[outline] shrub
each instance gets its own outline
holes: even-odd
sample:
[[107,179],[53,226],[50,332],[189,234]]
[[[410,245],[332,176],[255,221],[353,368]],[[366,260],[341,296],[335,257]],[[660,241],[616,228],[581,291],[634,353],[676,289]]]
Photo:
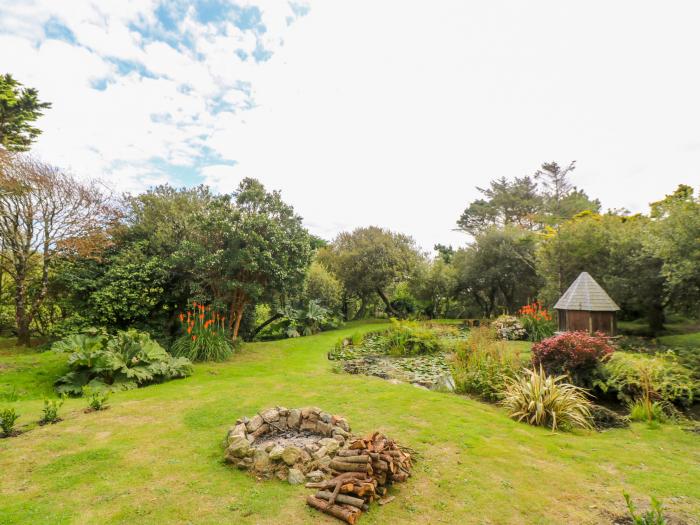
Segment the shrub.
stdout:
[[89,410],[98,411],[105,410],[107,407],[107,403],[109,396],[109,391],[102,389],[95,389],[87,386],[83,388],[83,394],[86,399]]
[[53,350],[61,352],[69,352],[68,365],[71,371],[58,379],[55,383],[58,394],[81,395],[85,386],[115,390],[129,389],[190,375],[192,370],[190,361],[184,358],[175,358],[171,356],[147,334],[133,330],[118,332],[115,336],[79,334],[67,337],[53,345]]
[[391,328],[380,335],[379,344],[385,347],[388,354],[396,356],[413,356],[431,354],[438,352],[442,349],[442,345],[438,331],[423,326],[419,323],[411,321],[402,321],[392,320]]
[[516,378],[506,378],[506,388],[501,403],[509,412],[510,417],[519,421],[524,421],[531,425],[552,427],[553,432],[559,428],[566,430],[576,427],[588,429],[592,429],[591,404],[584,390],[576,386],[562,382],[566,376],[557,376],[547,375],[541,365],[538,370],[525,370],[525,374]]
[[14,427],[16,421],[19,417],[14,408],[8,408],[0,410],[0,426],[5,436],[9,436],[12,434]]
[[504,391],[506,378],[515,377],[520,366],[520,360],[517,353],[508,350],[503,342],[497,340],[493,331],[485,327],[472,329],[467,340],[457,345],[452,366],[456,392],[472,394],[491,401],[499,399]]
[[666,525],[667,521],[663,515],[663,508],[661,503],[653,497],[651,499],[651,509],[639,516],[636,509],[628,493],[623,493],[627,506],[629,516],[634,525]]
[[536,301],[524,306],[519,310],[520,318],[520,322],[527,334],[527,338],[531,341],[538,342],[554,335],[555,331],[555,326],[551,316],[547,309],[542,307],[541,303]]
[[44,399],[44,406],[42,410],[42,418],[40,419],[40,423],[45,424],[52,424],[61,420],[58,416],[58,412],[60,408],[63,405],[64,401],[63,395],[60,399],[54,400]]
[[628,403],[632,403],[637,400],[641,400],[648,406],[655,401],[659,401],[669,404],[675,403],[687,406],[692,404],[699,387],[698,383],[693,376],[693,372],[678,362],[673,353],[652,356],[617,352],[603,367],[605,378],[595,384],[603,390],[615,392],[620,400]]
[[590,335],[585,332],[567,332],[546,339],[532,346],[532,362],[534,367],[542,366],[548,374],[560,375],[568,375],[573,383],[580,386],[590,386],[594,380],[594,373],[601,363],[613,353],[613,349],[602,334]]
[[526,335],[526,331],[520,322],[517,317],[506,315],[501,315],[493,321],[491,325],[500,339],[507,340],[522,340]]

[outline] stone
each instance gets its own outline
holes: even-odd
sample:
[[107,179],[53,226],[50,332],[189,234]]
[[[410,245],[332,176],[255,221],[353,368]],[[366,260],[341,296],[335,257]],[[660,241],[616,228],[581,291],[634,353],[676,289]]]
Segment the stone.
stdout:
[[315,425],[316,432],[317,432],[323,435],[330,436],[332,431],[334,427],[332,427],[329,423],[325,423],[322,421],[318,421]]
[[332,418],[331,414],[325,412],[321,412],[319,416],[322,422],[323,421],[324,423],[328,423],[330,424],[332,420]]
[[315,432],[316,430],[316,423],[315,421],[311,421],[307,419],[302,419],[300,424],[299,426],[299,430],[304,431],[308,431]]
[[302,450],[294,446],[290,446],[285,448],[281,456],[282,460],[288,465],[293,466],[301,457]]
[[269,458],[274,461],[280,460],[284,451],[284,447],[280,445],[274,445],[274,446],[269,452]]
[[275,472],[275,476],[282,481],[283,481],[287,480],[288,476],[289,469],[285,466],[280,466],[282,467],[277,468]]
[[328,451],[326,447],[322,447],[312,454],[313,459],[319,459],[327,455]]
[[230,438],[226,453],[227,460],[231,460],[233,458],[244,458],[250,454],[251,450],[250,445],[247,439],[241,436],[234,436]]
[[327,455],[318,460],[318,466],[322,468],[328,468],[331,462],[331,457]]
[[334,434],[332,438],[333,439],[337,441],[341,446],[345,444],[345,438],[342,436],[338,434]]
[[306,477],[309,481],[314,482],[320,482],[324,480],[325,476],[323,472],[319,470],[315,470],[306,474]]
[[287,418],[286,416],[280,416],[279,420],[273,424],[279,429],[279,430],[284,431],[288,429]]
[[301,484],[305,482],[305,477],[303,473],[298,469],[293,468],[289,470],[288,477],[288,482],[293,485]]
[[350,431],[349,423],[348,425],[347,420],[341,417],[337,416],[333,416],[332,423],[334,426],[339,427],[345,431],[348,432]]
[[341,428],[335,426],[332,430],[332,437],[335,437],[335,435],[339,435],[347,439],[350,435],[349,433]]
[[327,451],[330,455],[336,452],[340,446],[340,443],[336,440],[332,438],[324,438],[319,440],[319,444],[326,448]]
[[264,411],[260,414],[262,418],[265,422],[270,423],[278,421],[280,416],[278,410],[273,408]]
[[256,415],[246,424],[246,428],[248,433],[252,433],[259,429],[261,427],[264,422],[263,418],[259,415]]
[[281,417],[282,416],[287,416],[287,415],[289,411],[286,407],[278,406],[276,407]]
[[287,424],[289,428],[298,428],[300,421],[300,411],[296,409],[290,409],[287,415]]
[[253,468],[258,472],[263,473],[268,471],[270,464],[270,459],[267,453],[262,450],[256,450],[253,459]]
[[306,463],[311,461],[312,457],[310,453],[305,450],[304,449],[301,453],[301,459],[303,463]]

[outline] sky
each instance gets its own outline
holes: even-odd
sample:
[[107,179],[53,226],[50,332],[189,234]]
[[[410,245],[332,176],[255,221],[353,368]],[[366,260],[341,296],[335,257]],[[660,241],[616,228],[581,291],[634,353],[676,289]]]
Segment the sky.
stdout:
[[33,150],[34,154],[81,177],[101,178],[117,191],[139,192],[161,182],[183,187],[206,182],[220,192],[232,192],[243,177],[257,177],[270,189],[279,189],[313,233],[329,239],[342,231],[374,224],[412,235],[426,251],[436,243],[465,245],[469,237],[453,229],[460,213],[493,178],[531,175],[544,161],[578,162],[572,181],[608,208],[625,208],[638,213],[683,182],[700,188],[700,69],[698,65],[700,5],[697,1],[593,0],[586,2],[491,0],[487,2],[388,0],[234,1],[91,0],[0,0],[0,73],[8,72],[54,105],[37,124],[43,131]]

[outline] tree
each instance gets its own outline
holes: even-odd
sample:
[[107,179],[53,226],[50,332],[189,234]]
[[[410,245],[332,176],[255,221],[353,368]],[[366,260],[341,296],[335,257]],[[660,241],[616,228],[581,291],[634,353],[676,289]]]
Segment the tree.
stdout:
[[410,281],[410,291],[419,300],[427,303],[425,311],[432,318],[445,317],[450,308],[450,301],[455,296],[457,281],[455,267],[449,263],[454,257],[454,250],[450,257],[450,261],[446,261],[442,258],[438,258],[432,261],[425,261],[418,265]]
[[583,190],[577,189],[569,179],[576,166],[573,160],[569,165],[563,168],[555,162],[544,163],[534,175],[534,179],[542,184],[543,211],[542,222],[551,225],[556,225],[571,218],[580,213],[587,211],[598,213],[600,209],[600,202],[596,200],[590,200]]
[[535,240],[533,234],[517,227],[501,228],[493,227],[478,235],[470,246],[457,252],[453,261],[455,267],[458,291],[471,296],[481,309],[484,316],[491,317],[499,307],[512,312],[536,295],[539,283],[535,261]]
[[457,223],[460,229],[472,235],[476,235],[493,226],[502,226],[515,225],[531,230],[535,225],[537,216],[542,206],[542,197],[538,194],[536,182],[526,176],[509,181],[504,177],[491,181],[488,188],[476,188],[486,198],[473,201],[462,214]]
[[31,145],[42,131],[30,124],[43,115],[43,110],[50,108],[52,103],[39,101],[37,89],[31,88],[25,88],[9,74],[0,75],[0,145],[9,151],[20,152],[28,151]]
[[228,324],[233,338],[237,339],[245,307],[269,298],[274,294],[293,294],[302,288],[311,256],[310,237],[292,207],[283,202],[279,192],[267,192],[262,184],[255,179],[245,178],[234,194],[214,197],[206,208],[199,211],[193,219],[194,231],[191,238],[183,242],[178,253],[178,259],[186,261],[199,288],[220,304],[226,305],[229,312]]
[[375,293],[379,296],[389,313],[396,316],[401,316],[392,306],[387,293],[399,282],[407,280],[416,264],[421,257],[413,239],[408,236],[377,227],[371,226],[339,234],[320,256],[321,259],[335,275],[348,293],[354,294],[362,302],[354,318],[359,318],[364,315],[368,299]]
[[695,196],[692,187],[681,184],[674,193],[661,201],[652,204],[651,214],[653,223],[648,240],[649,249],[661,260],[661,272],[666,281],[665,286],[669,302],[677,310],[696,316],[700,315],[700,196]]
[[30,326],[48,294],[50,270],[58,253],[67,246],[73,248],[89,248],[89,244],[73,243],[76,239],[95,239],[97,234],[104,226],[110,211],[105,197],[95,184],[84,184],[56,168],[25,156],[0,152],[0,235],[4,249],[0,253],[0,268],[13,279],[15,291],[15,317],[19,344],[28,346],[30,342]]

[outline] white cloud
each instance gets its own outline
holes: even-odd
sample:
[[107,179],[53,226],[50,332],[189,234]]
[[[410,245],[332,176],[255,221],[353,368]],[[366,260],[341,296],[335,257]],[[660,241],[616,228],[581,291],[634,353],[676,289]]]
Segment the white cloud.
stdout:
[[[200,172],[204,181],[223,191],[233,189],[244,175],[258,177],[270,188],[280,188],[314,232],[329,238],[342,229],[374,223],[414,235],[426,249],[436,242],[463,243],[466,238],[451,230],[464,207],[491,178],[531,174],[544,160],[579,161],[574,181],[608,206],[640,210],[682,182],[700,185],[700,149],[688,146],[698,143],[700,115],[700,74],[695,65],[700,36],[695,27],[700,7],[688,0],[663,7],[648,1],[565,3],[552,0],[487,2],[314,2],[308,15],[289,25],[290,4],[276,0],[257,0],[267,32],[242,31],[230,20],[213,25],[199,24],[191,7],[177,27],[193,50],[163,30],[147,37],[130,28],[155,25],[154,3],[82,0],[68,4],[42,0],[20,3],[0,0],[0,50],[0,70],[10,71],[55,104],[39,124],[45,131],[36,148],[45,158],[90,175],[100,174],[129,189],[178,177],[155,158]],[[45,40],[41,28],[51,17],[66,23],[83,47]],[[109,57],[140,63],[160,78],[123,75]],[[275,52],[266,63],[240,59],[235,50],[252,53],[260,43]],[[109,79],[105,91],[92,90],[92,81]],[[207,159],[202,154],[210,149],[219,157]]]

